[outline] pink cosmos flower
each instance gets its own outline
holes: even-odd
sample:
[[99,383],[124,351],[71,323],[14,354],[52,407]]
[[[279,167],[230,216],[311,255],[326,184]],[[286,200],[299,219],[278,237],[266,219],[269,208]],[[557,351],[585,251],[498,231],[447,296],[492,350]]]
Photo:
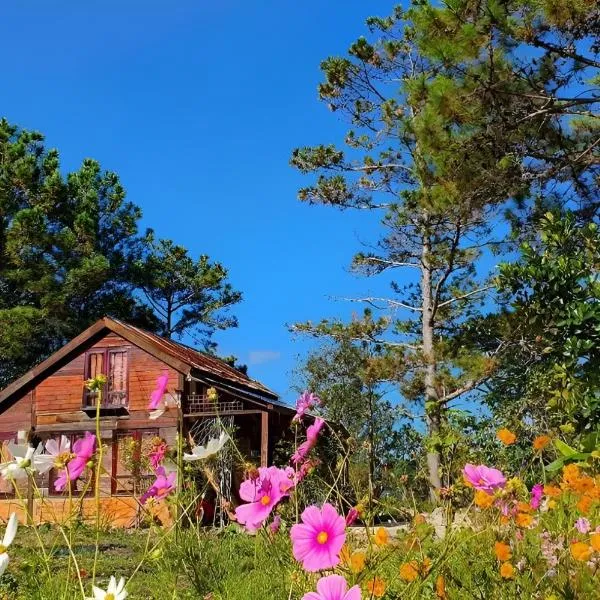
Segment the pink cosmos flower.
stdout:
[[311,459],[313,460],[308,460],[302,463],[299,468],[295,474],[295,483],[297,484],[301,482],[311,471],[321,463],[321,461],[317,459]]
[[167,450],[167,445],[165,441],[161,439],[161,442],[155,445],[149,455],[150,464],[155,472],[164,458]]
[[346,526],[351,526],[356,521],[359,516],[359,511],[354,507],[352,507],[348,512],[345,519]]
[[515,501],[508,502],[503,500],[497,500],[496,505],[500,510],[502,515],[506,517],[511,516],[517,513],[517,507]]
[[319,397],[315,394],[304,391],[298,399],[296,405],[296,414],[292,420],[292,422],[297,422],[301,421],[307,412],[316,406],[320,405],[321,401]]
[[175,488],[176,478],[177,475],[175,471],[167,474],[164,467],[158,467],[155,472],[157,477],[153,484],[150,487],[140,498],[140,503],[145,504],[151,497],[159,501],[169,495],[171,491]]
[[292,457],[292,463],[296,465],[304,461],[307,457],[311,450],[315,447],[321,430],[325,424],[325,421],[321,418],[316,418],[313,424],[307,428],[307,440],[300,445]]
[[281,517],[278,515],[276,515],[273,520],[269,525],[269,529],[271,533],[276,534],[279,530],[281,526]]
[[591,529],[591,525],[589,520],[583,517],[576,520],[575,525],[576,529],[581,533],[584,534],[588,533]]
[[476,489],[481,490],[489,494],[493,494],[496,489],[505,487],[506,479],[502,473],[497,469],[488,467],[484,465],[478,465],[466,464],[463,470],[463,474],[466,481]]
[[96,448],[96,436],[87,431],[84,438],[80,438],[73,444],[72,451],[75,455],[68,463],[54,483],[55,491],[63,491],[68,481],[74,481],[80,477],[86,468],[87,464],[94,455]]
[[339,575],[331,575],[326,577],[322,577],[317,583],[317,592],[311,592],[304,595],[302,600],[361,600],[361,592],[360,588],[357,584],[348,590],[348,585],[345,579]]
[[302,523],[294,525],[291,529],[291,538],[293,546],[293,554],[296,559],[303,563],[304,570],[312,572],[335,567],[340,561],[339,555],[346,538],[344,517],[339,515],[333,506],[327,503],[320,509],[315,505],[307,507],[301,515]]
[[155,388],[151,394],[149,403],[148,410],[153,411],[159,408],[159,406],[167,389],[169,374],[167,370],[164,370],[163,372],[157,379]]
[[247,531],[255,531],[262,526],[269,516],[274,507],[285,497],[289,495],[290,490],[294,487],[294,471],[289,467],[284,469],[273,466],[269,467],[262,467],[258,469],[259,474],[258,478],[245,480],[240,486],[239,493],[241,499],[247,502],[236,508],[235,513],[237,521],[246,526]]
[[541,504],[543,493],[543,485],[539,483],[533,486],[531,492],[531,496],[530,503],[531,509],[538,510]]

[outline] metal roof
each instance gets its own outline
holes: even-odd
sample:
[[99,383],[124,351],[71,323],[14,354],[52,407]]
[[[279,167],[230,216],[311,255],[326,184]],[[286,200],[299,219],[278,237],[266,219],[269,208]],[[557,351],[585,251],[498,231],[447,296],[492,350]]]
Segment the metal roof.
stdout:
[[163,337],[116,319],[105,318],[106,321],[117,323],[134,334],[146,338],[148,342],[162,351],[200,371],[214,375],[227,381],[236,383],[242,386],[266,395],[274,399],[278,398],[277,394],[259,382],[254,380],[221,359],[178,342]]

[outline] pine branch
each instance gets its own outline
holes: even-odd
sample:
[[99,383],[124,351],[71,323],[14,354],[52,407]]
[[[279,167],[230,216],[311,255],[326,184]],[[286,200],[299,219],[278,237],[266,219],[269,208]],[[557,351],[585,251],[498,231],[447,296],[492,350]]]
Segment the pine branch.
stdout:
[[575,52],[572,52],[562,47],[545,41],[537,37],[533,39],[533,45],[543,48],[551,52],[553,52],[565,58],[569,58],[586,65],[598,68],[600,68],[600,62],[591,59]]

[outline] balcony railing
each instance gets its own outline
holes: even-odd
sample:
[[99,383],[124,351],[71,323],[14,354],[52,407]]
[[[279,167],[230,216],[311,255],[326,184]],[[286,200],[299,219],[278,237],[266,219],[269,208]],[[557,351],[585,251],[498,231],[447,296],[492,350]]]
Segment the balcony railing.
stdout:
[[[123,390],[118,391],[113,391],[103,392],[100,407],[102,409],[122,409],[128,407],[128,403],[127,392]],[[98,393],[86,390],[84,394],[83,405],[83,409],[96,409],[98,397]]]
[[184,414],[213,413],[221,414],[226,412],[243,410],[244,406],[242,402],[238,400],[229,400],[223,401],[219,400],[215,401],[210,399],[205,395],[191,394],[186,397],[184,404]]

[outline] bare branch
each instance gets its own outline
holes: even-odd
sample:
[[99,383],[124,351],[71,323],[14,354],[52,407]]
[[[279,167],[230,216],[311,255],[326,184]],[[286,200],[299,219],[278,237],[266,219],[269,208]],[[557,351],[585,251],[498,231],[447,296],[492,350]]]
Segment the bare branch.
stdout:
[[388,169],[400,169],[408,172],[412,174],[413,172],[413,168],[402,164],[390,163],[389,164],[371,165],[364,165],[352,167],[349,167],[350,170],[355,171],[364,171],[369,173],[374,171]]
[[410,267],[420,269],[420,265],[416,263],[405,262],[401,262],[390,260],[385,259],[378,257],[364,257],[362,260],[365,262],[371,262],[383,264],[392,267]]
[[395,307],[409,310],[417,312],[422,312],[422,308],[406,304],[402,302],[391,299],[379,297],[351,298],[345,297],[335,297],[332,299],[354,302],[368,303],[374,307],[379,309],[381,308],[374,303],[379,302],[383,302]]
[[572,52],[564,48],[536,37],[533,41],[534,45],[555,53],[565,58],[570,58],[576,61],[593,67],[600,68],[600,62],[591,59],[575,52]]
[[476,294],[481,293],[493,288],[495,287],[491,285],[489,286],[482,287],[467,293],[450,299],[439,304],[437,308],[442,308],[453,303],[467,298]]
[[443,396],[443,397],[439,399],[439,404],[446,404],[462,395],[471,391],[476,388],[490,377],[486,375],[486,376],[481,378],[477,380],[471,380],[467,381],[464,385],[452,392]]

